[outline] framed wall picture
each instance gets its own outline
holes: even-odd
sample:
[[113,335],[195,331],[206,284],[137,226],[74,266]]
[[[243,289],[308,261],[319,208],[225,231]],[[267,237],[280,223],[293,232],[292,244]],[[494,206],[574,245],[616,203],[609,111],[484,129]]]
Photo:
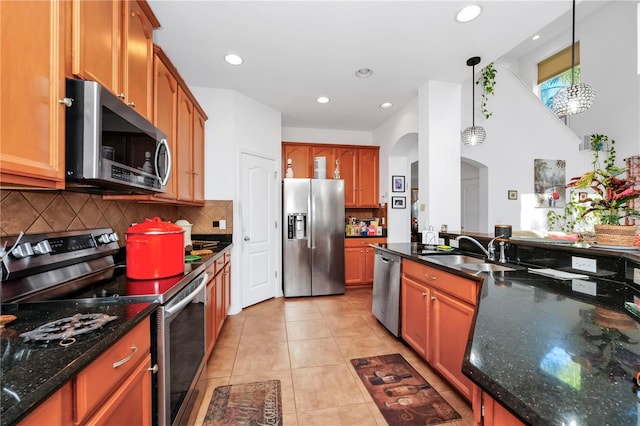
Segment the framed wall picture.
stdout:
[[586,201],[588,197],[588,193],[586,192],[580,192],[578,193],[579,197],[579,202],[584,202]]
[[518,196],[518,191],[516,190],[508,190],[508,200],[517,200]]
[[392,192],[405,192],[405,176],[394,175],[393,177],[392,175]]
[[402,196],[393,196],[392,199],[392,208],[397,209],[402,209],[406,208],[406,197]]

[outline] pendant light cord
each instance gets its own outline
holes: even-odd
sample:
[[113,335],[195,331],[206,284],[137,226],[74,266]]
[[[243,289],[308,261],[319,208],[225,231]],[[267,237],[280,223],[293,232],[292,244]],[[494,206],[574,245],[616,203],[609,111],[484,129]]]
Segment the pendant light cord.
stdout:
[[472,108],[472,127],[475,127],[475,110],[474,106],[475,98],[475,84],[474,80],[475,74],[475,65],[473,65],[472,68],[472,81],[471,79],[472,87],[472,104],[471,102]]
[[572,66],[571,71],[572,71],[571,76],[571,83],[572,87],[574,85],[575,65],[575,0],[573,0],[572,5],[572,63],[571,61]]

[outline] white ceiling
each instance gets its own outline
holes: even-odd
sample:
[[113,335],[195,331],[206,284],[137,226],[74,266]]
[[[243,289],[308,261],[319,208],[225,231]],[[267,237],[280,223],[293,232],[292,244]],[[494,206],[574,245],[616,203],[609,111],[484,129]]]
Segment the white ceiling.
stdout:
[[[417,89],[430,80],[460,83],[472,77],[465,60],[472,56],[482,56],[476,71],[517,46],[522,50],[523,43],[539,30],[563,14],[562,21],[570,25],[570,0],[542,0],[478,1],[484,12],[474,21],[464,24],[455,22],[455,13],[470,1],[202,1],[148,0],[161,25],[155,34],[156,42],[164,49],[189,85],[234,90],[282,112],[282,126],[294,127],[370,131],[382,124],[417,95]],[[235,67],[223,62],[224,54],[238,53],[246,62]],[[354,74],[360,68],[372,68],[373,76],[367,79],[356,78]],[[319,104],[314,101],[319,95],[332,98],[329,104]],[[386,110],[379,108],[379,104],[389,101],[395,106]]]

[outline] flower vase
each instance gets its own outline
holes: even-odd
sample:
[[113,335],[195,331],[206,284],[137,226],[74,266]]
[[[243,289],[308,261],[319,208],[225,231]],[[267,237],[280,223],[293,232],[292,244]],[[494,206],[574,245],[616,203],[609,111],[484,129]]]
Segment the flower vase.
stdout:
[[594,225],[595,231],[595,237],[597,244],[601,245],[624,246],[633,246],[634,244],[636,233],[637,225]]

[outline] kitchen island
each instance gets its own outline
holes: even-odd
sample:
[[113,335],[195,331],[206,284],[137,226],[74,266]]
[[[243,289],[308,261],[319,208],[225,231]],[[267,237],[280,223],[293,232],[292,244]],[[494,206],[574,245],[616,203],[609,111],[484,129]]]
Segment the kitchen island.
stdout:
[[[638,401],[632,381],[634,375],[640,368],[640,329],[637,318],[625,309],[625,302],[633,302],[640,294],[637,284],[633,284],[633,270],[640,267],[636,251],[618,251],[550,244],[510,241],[508,251],[513,271],[475,272],[438,262],[437,258],[446,254],[431,256],[407,244],[388,244],[383,248],[410,260],[468,278],[481,280],[476,309],[461,369],[483,392],[526,424],[619,425],[638,425]],[[584,278],[569,280],[551,278],[529,272],[529,268],[549,268],[584,275]],[[598,269],[594,272],[577,271],[571,268],[573,257],[595,260]],[[474,398],[474,412],[479,409]]]

